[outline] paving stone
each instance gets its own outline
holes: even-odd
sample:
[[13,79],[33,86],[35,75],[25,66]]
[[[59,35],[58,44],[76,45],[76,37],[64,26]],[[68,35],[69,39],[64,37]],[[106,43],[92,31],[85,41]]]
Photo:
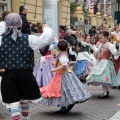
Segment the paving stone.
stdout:
[[[111,117],[120,110],[120,106],[116,105],[119,104],[120,104],[120,90],[110,89],[110,98],[108,99],[104,99],[104,100],[96,98],[102,93],[102,91],[101,87],[87,86],[87,87],[90,91],[92,93],[92,97],[87,101],[81,104],[76,104],[75,106],[70,113],[66,114],[60,115],[55,114],[54,112],[60,109],[59,107],[45,107],[39,104],[30,104],[30,116],[29,120],[103,120],[103,118],[107,118],[107,120],[116,120],[120,120],[120,119],[115,118],[113,119]],[[0,104],[0,120],[11,120],[11,118],[10,114],[7,109]],[[119,113],[116,115],[120,115],[120,111]]]

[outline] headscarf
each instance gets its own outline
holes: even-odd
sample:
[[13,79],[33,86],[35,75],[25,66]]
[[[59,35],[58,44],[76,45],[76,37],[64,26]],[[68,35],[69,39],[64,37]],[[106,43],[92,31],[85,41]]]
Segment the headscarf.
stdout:
[[18,27],[19,29],[22,25],[22,21],[21,16],[15,13],[11,13],[9,14],[5,17],[6,27],[7,28],[5,32],[5,34],[4,32],[2,36],[5,35],[11,35],[11,37],[15,42],[19,36],[20,38],[21,36],[21,30],[18,30]]

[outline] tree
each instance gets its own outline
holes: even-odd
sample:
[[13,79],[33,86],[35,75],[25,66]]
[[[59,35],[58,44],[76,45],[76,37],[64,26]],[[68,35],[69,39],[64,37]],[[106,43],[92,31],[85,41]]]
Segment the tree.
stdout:
[[77,3],[75,2],[71,2],[70,5],[70,13],[73,14],[75,12],[77,7]]

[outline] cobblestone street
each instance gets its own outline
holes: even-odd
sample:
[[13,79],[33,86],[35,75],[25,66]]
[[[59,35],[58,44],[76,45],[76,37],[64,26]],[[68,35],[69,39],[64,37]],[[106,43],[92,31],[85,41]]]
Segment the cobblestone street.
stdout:
[[[102,120],[103,118],[107,118],[107,120],[108,120],[116,113],[120,110],[120,105],[119,107],[120,101],[120,90],[111,89],[110,92],[110,98],[108,99],[101,100],[97,98],[100,93],[101,95],[102,91],[101,87],[87,86],[90,91],[92,94],[92,95],[91,99],[84,103],[75,105],[75,106],[70,113],[66,114],[59,114],[59,115],[54,113],[54,111],[58,110],[60,108],[54,107],[45,107],[39,104],[31,104],[30,108],[30,116],[29,120]],[[1,105],[0,106],[0,120],[11,120],[10,117],[10,115],[6,108]]]

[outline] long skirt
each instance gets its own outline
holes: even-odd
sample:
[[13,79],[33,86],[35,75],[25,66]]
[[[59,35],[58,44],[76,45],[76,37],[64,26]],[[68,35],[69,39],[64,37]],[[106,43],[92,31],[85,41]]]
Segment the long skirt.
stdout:
[[118,81],[114,67],[114,66],[111,60],[107,60],[107,59],[105,60],[97,61],[95,66],[94,67],[92,71],[88,76],[87,79],[87,83],[93,85],[97,85],[95,86],[99,85],[103,85],[108,87],[117,86],[118,86]]
[[74,64],[73,69],[74,72],[77,77],[78,75],[78,77],[82,74],[85,76],[89,74],[91,71],[93,67],[93,66],[89,61],[85,60],[80,60],[82,61],[78,61]]
[[33,73],[35,77],[39,87],[41,87],[49,85],[50,82],[55,73],[50,72],[50,70],[54,68],[53,64],[52,66],[52,61],[55,59],[51,58],[50,60],[46,60],[43,64],[42,69],[40,66],[40,62],[39,60],[35,67]]
[[71,104],[81,103],[86,101],[87,100],[91,97],[91,95],[84,85],[83,85],[73,72],[70,72],[70,73],[66,71],[63,75],[62,73],[61,89],[62,96],[60,97],[56,97],[46,98],[42,96],[40,102],[42,104],[45,106],[67,106]]

